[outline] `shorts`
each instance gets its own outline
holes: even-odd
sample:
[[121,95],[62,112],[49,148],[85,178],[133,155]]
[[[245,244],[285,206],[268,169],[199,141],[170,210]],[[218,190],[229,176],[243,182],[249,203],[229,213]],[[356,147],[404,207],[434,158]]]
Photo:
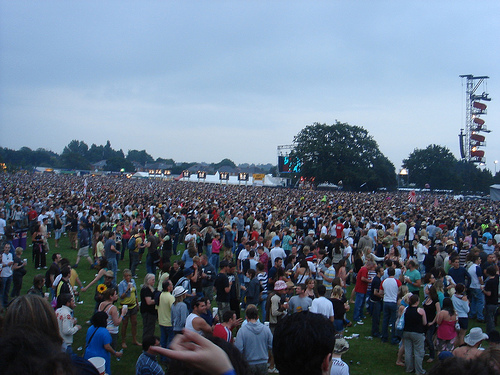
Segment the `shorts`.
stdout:
[[468,328],[468,318],[458,318],[458,324],[459,322],[460,329],[467,330]]
[[129,317],[133,315],[137,315],[138,313],[138,306],[136,305],[135,307],[131,308],[129,308],[126,315],[125,316],[125,317]]
[[80,248],[78,251],[78,252],[77,256],[81,257],[85,257],[89,256],[88,250],[89,252],[89,246],[87,246]]

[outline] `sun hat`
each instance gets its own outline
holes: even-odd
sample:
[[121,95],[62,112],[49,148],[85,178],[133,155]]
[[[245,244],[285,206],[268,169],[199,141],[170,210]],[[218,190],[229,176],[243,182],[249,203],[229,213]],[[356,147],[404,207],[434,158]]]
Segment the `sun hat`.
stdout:
[[274,288],[275,291],[283,290],[287,288],[287,287],[286,283],[282,280],[277,280],[279,281],[276,281]]
[[336,354],[342,354],[348,351],[349,349],[349,344],[345,338],[336,338],[333,352]]
[[485,340],[489,338],[487,334],[483,333],[482,329],[479,327],[475,327],[470,330],[469,334],[465,336],[464,341],[467,345],[472,346],[483,340]]
[[113,278],[114,276],[114,274],[112,270],[107,270],[104,274],[104,276]]
[[308,231],[308,234],[310,234],[314,235],[315,234],[314,229],[313,231],[312,229]]
[[173,291],[173,296],[176,298],[183,295],[187,293],[187,290],[183,287],[181,286],[177,286]]

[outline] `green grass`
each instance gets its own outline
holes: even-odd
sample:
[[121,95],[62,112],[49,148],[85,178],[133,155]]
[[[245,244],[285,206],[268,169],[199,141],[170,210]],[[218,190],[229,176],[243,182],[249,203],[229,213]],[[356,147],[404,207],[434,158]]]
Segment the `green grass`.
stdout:
[[[359,334],[358,338],[348,340],[350,345],[350,350],[343,356],[343,360],[350,365],[350,374],[405,374],[405,369],[395,365],[398,347],[387,343],[383,343],[378,339],[367,340],[371,332],[371,318],[367,317],[364,325],[354,325],[346,330],[345,336],[352,336],[352,334]],[[83,351],[76,351],[80,347],[84,347],[85,337],[89,325],[85,323],[93,314],[95,303],[93,299],[95,288],[91,287],[86,293],[80,293],[80,299],[85,303],[77,305],[74,312],[79,324],[83,327],[74,337],[73,351],[81,356]],[[111,357],[111,365],[112,373],[122,375],[135,374],[135,364],[142,351],[140,347],[131,344],[130,322],[127,331],[127,338],[128,348],[124,350],[124,354],[120,362],[115,357]],[[50,258],[55,251],[60,252],[64,258],[68,258],[73,265],[76,260],[77,251],[70,249],[68,237],[61,237],[59,250],[55,248],[53,238],[49,239],[50,249],[47,262],[50,266]],[[45,270],[35,270],[31,258],[31,241],[28,239],[28,246],[23,256],[28,259],[27,273],[23,281],[23,287],[21,293],[25,294],[30,287],[34,276],[39,273],[45,274]],[[90,269],[87,259],[82,259],[77,270],[80,280],[87,283],[94,279],[96,272]],[[136,281],[138,288],[142,285],[146,270],[144,255],[143,262],[136,271],[139,277]],[[128,250],[126,250],[125,260],[119,262],[118,268],[123,270],[128,267]],[[142,319],[139,312],[138,321],[138,340],[141,341],[142,335]],[[469,330],[473,326],[480,326],[485,330],[485,325],[470,321]],[[424,368],[428,370],[434,365],[425,362],[428,357],[424,357]],[[352,320],[353,305],[348,313],[348,318]],[[123,275],[119,271],[117,281],[121,281]],[[156,335],[161,335],[157,324]],[[179,246],[178,252],[184,250],[183,246]],[[173,259],[179,259],[175,255]]]

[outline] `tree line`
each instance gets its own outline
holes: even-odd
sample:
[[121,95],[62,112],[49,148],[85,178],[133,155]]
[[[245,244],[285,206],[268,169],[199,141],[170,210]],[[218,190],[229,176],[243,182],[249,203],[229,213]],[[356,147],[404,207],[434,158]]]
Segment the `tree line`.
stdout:
[[[302,178],[313,180],[316,185],[325,182],[336,184],[347,190],[360,191],[373,191],[379,189],[393,190],[398,187],[425,188],[475,193],[479,192],[487,193],[491,184],[500,182],[499,173],[495,176],[487,169],[481,169],[477,165],[458,160],[446,147],[433,144],[424,149],[414,149],[401,164],[409,173],[401,176],[390,160],[380,151],[377,143],[365,128],[337,121],[331,125],[316,123],[307,126],[294,137],[293,148],[289,156],[291,171],[296,166],[299,172],[289,175],[294,182]],[[145,150],[129,150],[126,155],[122,149],[118,150],[113,149],[109,140],[103,145],[92,144],[89,148],[85,142],[73,139],[63,150],[61,154],[41,148],[34,150],[24,147],[17,151],[0,147],[0,161],[6,164],[8,168],[26,168],[38,166],[76,170],[90,170],[94,163],[105,160],[104,170],[134,172],[136,163],[144,167],[151,163],[163,163],[170,166],[173,174],[180,173],[197,163],[175,163],[173,159],[159,158],[155,159]],[[218,163],[213,163],[208,166],[214,170],[223,166],[236,167],[235,163],[227,158]]]

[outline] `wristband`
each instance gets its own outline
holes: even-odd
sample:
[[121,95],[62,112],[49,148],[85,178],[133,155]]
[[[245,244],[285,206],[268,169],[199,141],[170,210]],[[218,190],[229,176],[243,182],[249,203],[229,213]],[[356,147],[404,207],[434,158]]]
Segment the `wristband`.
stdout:
[[234,369],[230,369],[232,370],[229,370],[225,372],[222,374],[220,375],[236,375],[236,373]]

